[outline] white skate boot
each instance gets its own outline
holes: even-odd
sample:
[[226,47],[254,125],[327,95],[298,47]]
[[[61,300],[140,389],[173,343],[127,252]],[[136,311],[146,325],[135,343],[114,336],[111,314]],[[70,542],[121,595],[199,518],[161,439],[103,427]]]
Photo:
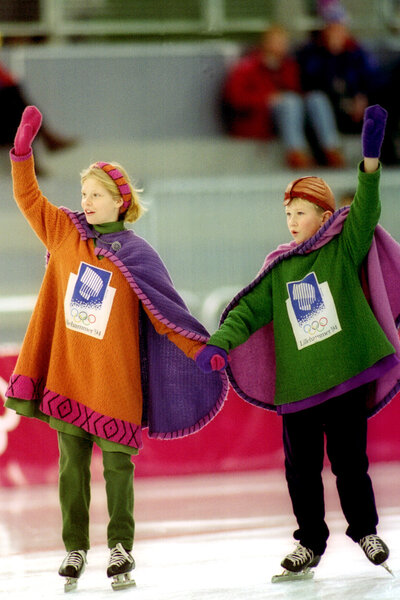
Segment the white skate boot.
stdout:
[[114,591],[137,585],[131,578],[130,573],[135,567],[135,562],[130,553],[125,550],[122,544],[118,543],[111,551],[107,572],[107,577],[113,577],[112,587]]
[[87,563],[86,554],[87,554],[85,550],[74,551],[68,552],[59,569],[58,574],[66,578],[64,589],[65,592],[69,592],[76,589],[78,580],[84,571]]
[[312,550],[305,547],[300,544],[298,544],[295,551],[286,556],[281,563],[281,565],[285,570],[279,575],[272,576],[272,583],[276,583],[286,581],[313,579],[314,574],[311,570],[311,568],[315,567],[319,564],[321,556],[315,555]]
[[371,534],[364,537],[358,542],[360,546],[369,560],[375,565],[384,567],[393,577],[394,575],[390,568],[385,562],[389,556],[389,549],[380,537],[375,534]]

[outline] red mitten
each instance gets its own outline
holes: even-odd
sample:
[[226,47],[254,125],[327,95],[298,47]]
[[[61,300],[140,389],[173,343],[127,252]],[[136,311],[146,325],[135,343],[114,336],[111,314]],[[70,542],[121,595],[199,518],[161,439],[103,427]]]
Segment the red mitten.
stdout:
[[228,357],[227,352],[223,349],[219,347],[212,345],[206,345],[198,351],[195,357],[195,361],[198,367],[205,373],[209,373],[213,371],[219,371],[223,369],[227,366],[228,361]]
[[22,115],[20,124],[17,130],[14,142],[14,154],[17,156],[27,156],[30,152],[32,143],[40,128],[42,120],[42,116],[39,110],[34,106],[27,106]]
[[226,357],[224,357],[218,354],[214,354],[211,359],[210,362],[211,367],[213,371],[219,371],[225,368],[227,364],[227,360]]

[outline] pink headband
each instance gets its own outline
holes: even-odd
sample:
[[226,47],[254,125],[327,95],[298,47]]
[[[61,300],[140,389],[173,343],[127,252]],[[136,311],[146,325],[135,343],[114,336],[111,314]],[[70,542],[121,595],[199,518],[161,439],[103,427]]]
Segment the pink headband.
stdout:
[[114,181],[118,188],[120,193],[123,200],[123,204],[120,211],[122,213],[126,211],[130,205],[132,197],[131,190],[125,178],[119,169],[118,169],[111,164],[106,162],[98,162],[94,164],[104,171]]

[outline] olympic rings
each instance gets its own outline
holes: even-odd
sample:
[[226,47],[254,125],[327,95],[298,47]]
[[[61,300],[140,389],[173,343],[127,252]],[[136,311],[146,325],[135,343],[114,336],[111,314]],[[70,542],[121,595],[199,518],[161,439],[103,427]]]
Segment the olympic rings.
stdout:
[[328,321],[327,317],[322,317],[318,320],[319,321],[315,320],[310,324],[308,323],[304,325],[303,329],[305,333],[312,336],[318,333],[322,332],[328,323]]
[[96,318],[94,314],[89,314],[85,311],[81,310],[79,312],[77,308],[72,308],[71,311],[71,316],[72,316],[75,323],[81,323],[84,325],[89,326],[87,325],[92,325],[96,322]]

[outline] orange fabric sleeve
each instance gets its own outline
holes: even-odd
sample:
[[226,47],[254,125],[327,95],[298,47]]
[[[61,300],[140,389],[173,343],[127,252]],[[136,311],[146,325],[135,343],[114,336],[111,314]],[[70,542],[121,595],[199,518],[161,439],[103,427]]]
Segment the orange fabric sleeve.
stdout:
[[29,158],[22,161],[11,161],[12,167],[13,189],[14,197],[21,211],[36,234],[49,251],[55,250],[66,237],[73,230],[73,226],[68,216],[56,206],[50,203],[40,190],[35,173],[33,155]]
[[155,329],[160,335],[167,335],[168,339],[175,344],[178,348],[184,352],[187,357],[194,359],[196,354],[205,344],[203,342],[192,340],[185,337],[171,329],[154,317],[154,315],[143,305],[144,309]]

